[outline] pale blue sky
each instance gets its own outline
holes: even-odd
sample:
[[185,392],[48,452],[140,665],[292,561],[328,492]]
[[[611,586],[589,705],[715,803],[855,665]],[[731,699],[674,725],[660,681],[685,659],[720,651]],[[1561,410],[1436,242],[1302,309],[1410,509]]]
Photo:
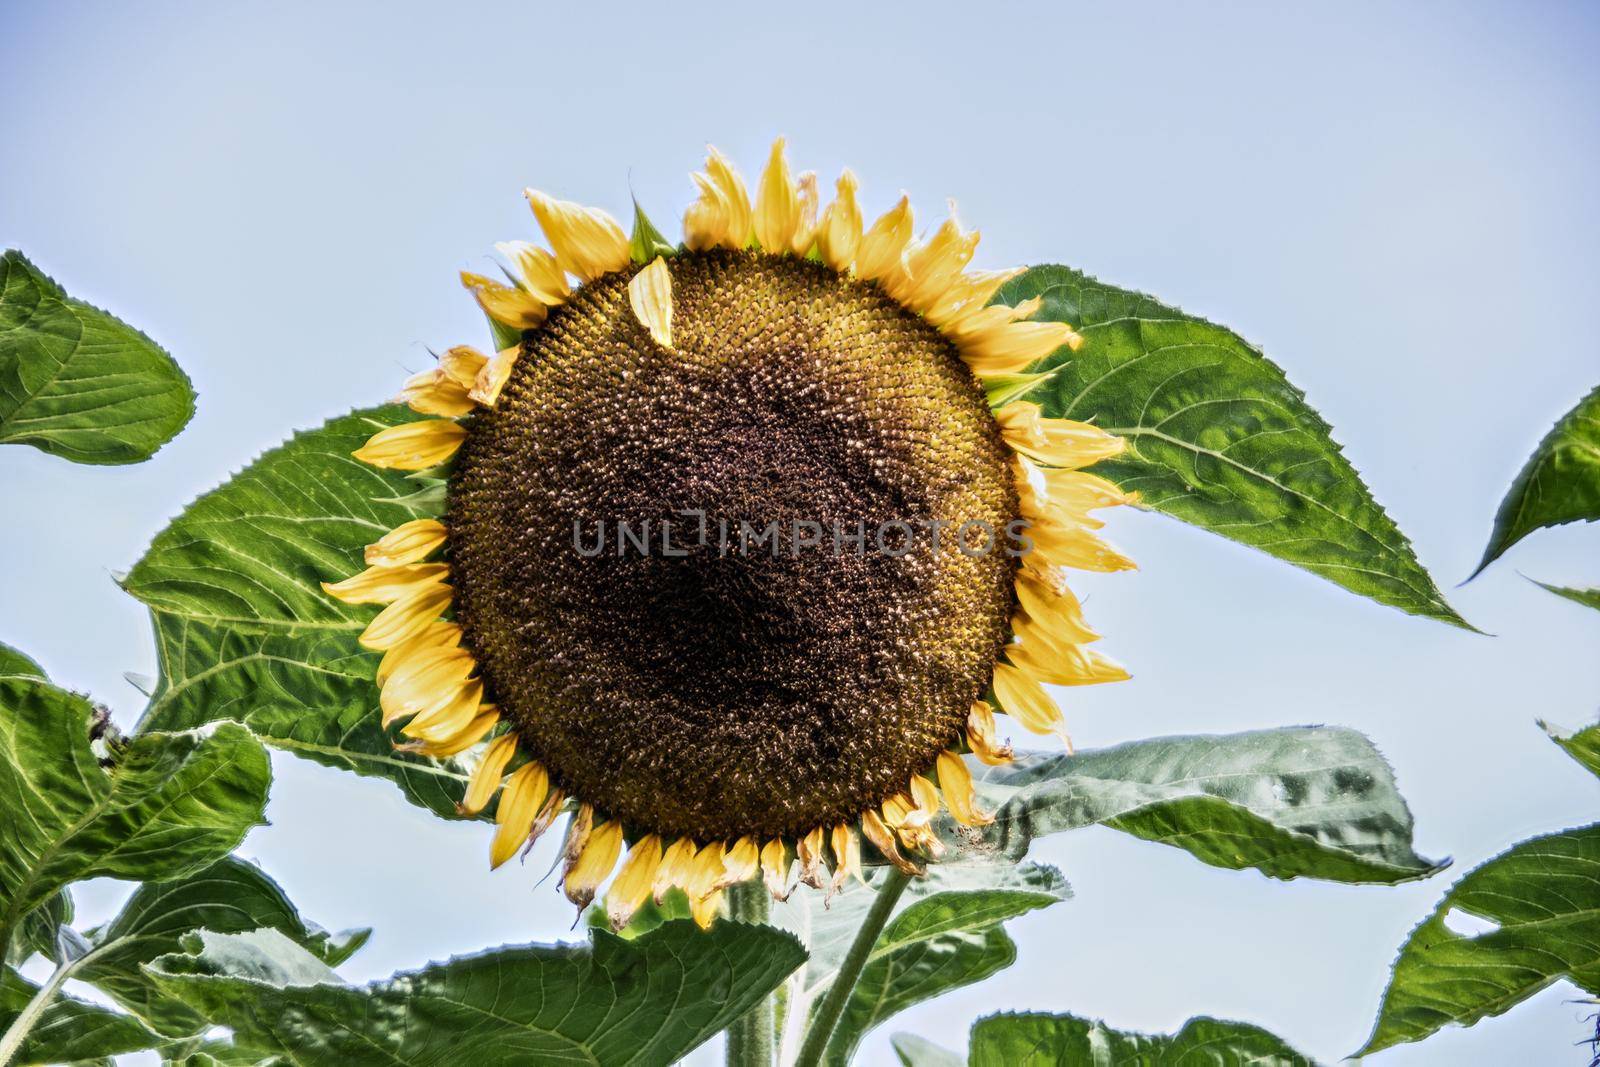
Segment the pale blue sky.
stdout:
[[[112,309],[168,346],[196,380],[200,411],[188,431],[146,466],[86,469],[18,447],[0,449],[0,637],[33,653],[60,682],[94,692],[130,724],[141,702],[121,673],[154,668],[144,612],[111,583],[178,508],[296,428],[384,397],[437,346],[483,340],[481,318],[453,274],[485,266],[493,242],[533,234],[521,188],[529,184],[626,214],[631,189],[664,225],[682,212],[705,141],[713,141],[754,172],[772,135],[788,134],[796,162],[830,177],[848,162],[876,211],[905,187],[928,220],[950,196],[985,234],[981,265],[1063,261],[1233,326],[1279,361],[1319,409],[1461,611],[1493,638],[1408,618],[1257,554],[1155,515],[1116,515],[1112,531],[1143,569],[1084,582],[1090,616],[1136,679],[1065,699],[1075,735],[1084,747],[1161,734],[1328,721],[1365,730],[1394,762],[1426,855],[1456,857],[1456,875],[1526,835],[1594,820],[1600,789],[1540,735],[1534,717],[1579,725],[1600,705],[1600,618],[1519,579],[1600,582],[1600,529],[1540,533],[1463,590],[1506,484],[1549,424],[1600,378],[1592,308],[1599,287],[1600,9],[1580,4],[1103,5],[740,5],[453,5],[8,4],[0,12],[0,245],[20,247],[76,294]],[[1020,962],[995,978],[904,1014],[892,1024],[957,1047],[974,1017],[1002,1008],[1079,1011],[1122,1027],[1169,1030],[1194,1013],[1248,1019],[1331,1061],[1363,1043],[1395,948],[1455,876],[1392,890],[1267,881],[1104,830],[1050,840],[1035,856],[1062,865],[1078,897],[1013,924]],[[483,827],[435,821],[406,806],[392,788],[279,757],[271,821],[245,843],[314,920],[378,930],[347,972],[362,978],[507,941],[563,937],[571,916],[536,855],[526,869],[487,873]],[[1375,1064],[1584,1063],[1585,1008],[1560,984],[1501,1018],[1373,1058]],[[865,1045],[862,1063],[886,1062],[887,1030]],[[109,886],[81,895],[91,915],[113,904]]]

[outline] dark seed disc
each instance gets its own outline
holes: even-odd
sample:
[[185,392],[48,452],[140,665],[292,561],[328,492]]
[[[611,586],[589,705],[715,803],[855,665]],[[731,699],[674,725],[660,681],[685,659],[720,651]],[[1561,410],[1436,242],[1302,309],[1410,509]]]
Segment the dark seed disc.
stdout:
[[[850,821],[895,793],[959,737],[970,705],[986,687],[1012,612],[1015,562],[1001,550],[968,556],[953,546],[960,525],[978,521],[1002,535],[1018,511],[1005,451],[981,390],[946,339],[873,286],[794,258],[716,251],[671,258],[674,349],[657,345],[629,310],[626,272],[586,285],[529,338],[495,409],[473,417],[449,487],[449,548],[458,614],[491,692],[532,753],[570,793],[639,831],[712,840],[801,834],[817,826]],[[938,551],[932,544],[934,519],[943,523]]]

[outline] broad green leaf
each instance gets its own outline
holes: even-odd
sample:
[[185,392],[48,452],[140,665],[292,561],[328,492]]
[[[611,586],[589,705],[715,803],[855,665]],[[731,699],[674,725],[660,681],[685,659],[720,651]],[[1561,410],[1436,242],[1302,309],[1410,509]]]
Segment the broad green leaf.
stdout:
[[70,297],[16,250],[0,254],[0,442],[26,443],[78,463],[123,464],[146,460],[186,425],[193,414],[195,394],[186,375],[162,349],[140,332],[103,311]]
[[81,698],[34,679],[0,678],[0,810],[7,812],[7,832],[0,836],[0,943],[25,915],[73,881],[100,876],[137,880],[170,880],[184,877],[222,859],[262,817],[271,775],[263,747],[243,727],[228,722],[207,730],[148,734],[133,739],[118,753],[112,768],[102,768],[90,747],[91,705]]
[[1540,720],[1539,725],[1558,745],[1589,772],[1600,778],[1600,723],[1593,724],[1575,732],[1564,731]]
[[[1393,1045],[1425,1038],[1447,1024],[1471,1025],[1484,1017],[1498,1015],[1563,977],[1594,994],[1600,994],[1600,824],[1525,840],[1467,874],[1449,890],[1431,915],[1413,931],[1400,951],[1370,1039],[1358,1055],[1365,1055]],[[1457,910],[1498,925],[1472,937],[1448,929],[1446,915]]]
[[416,417],[405,408],[391,406],[356,412],[297,435],[191,505],[160,534],[123,583],[127,590],[152,608],[162,675],[139,729],[181,729],[223,717],[244,722],[267,743],[328,765],[394,780],[411,800],[443,816],[452,814],[469,770],[462,760],[437,761],[401,754],[379,723],[374,675],[378,659],[355,641],[376,609],[342,604],[323,593],[318,582],[343,578],[363,568],[362,549],[399,524],[432,512],[408,498],[418,487],[414,479],[369,467],[351,456],[375,431]]
[[[25,1038],[14,1063],[17,1067],[101,1062],[112,1056],[157,1047],[161,1039],[144,1027],[136,1018],[57,993]],[[38,992],[38,987],[6,967],[0,971],[0,1034],[5,1032]]]
[[690,923],[675,920],[631,942],[596,930],[592,946],[505,947],[437,964],[364,987],[344,986],[317,960],[274,932],[238,935],[201,934],[188,940],[192,955],[166,955],[150,966],[157,981],[205,1013],[212,1022],[232,1028],[236,1043],[268,1052],[292,1053],[297,1063],[340,1063],[344,1067],[422,1065],[491,1067],[557,1062],[654,1065],[672,1063],[721,1030],[779,984],[805,957],[797,941],[777,930],[722,921],[704,933]]
[[51,958],[55,956],[58,935],[62,928],[70,926],[74,915],[74,904],[69,891],[63,888],[26,914],[14,930],[5,955],[4,963],[9,966],[19,966],[36,953]]
[[1556,595],[1596,610],[1600,610],[1600,587],[1594,588],[1588,588],[1566,587],[1535,581],[1535,584]]
[[[875,945],[826,1053],[827,1063],[845,1063],[865,1033],[896,1012],[946,990],[980,980],[1012,963],[1016,950],[999,926],[1004,921],[1068,898],[1071,892],[1057,869],[1026,862],[1019,865],[941,865],[930,868],[927,877],[912,880]],[[784,1053],[796,1053],[812,1012],[833,983],[848,948],[872,903],[882,870],[873,873],[871,886],[852,882],[829,900],[823,892],[799,886],[785,903],[772,907],[772,922],[796,934],[807,947],[810,957],[784,987],[785,1025],[780,1039]]]
[[676,249],[651,221],[635,199],[634,204],[635,212],[632,235],[629,242],[630,254],[633,262],[641,264],[647,263],[660,256],[670,256],[676,253]]
[[351,634],[323,630],[293,635],[205,625],[155,611],[153,617],[162,676],[140,726],[140,730],[179,730],[224,717],[245,723],[266,744],[325,765],[396,782],[407,799],[443,817],[453,818],[476,754],[436,761],[396,751],[394,738],[381,725],[373,676],[377,660],[355,645]]
[[293,1061],[282,1057],[270,1056],[259,1051],[219,1040],[195,1039],[170,1045],[160,1050],[162,1067],[290,1067]]
[[891,1039],[891,1044],[902,1067],[966,1067],[966,1058],[919,1036],[907,1033],[897,1033]]
[[74,972],[75,979],[91,983],[165,1036],[184,1036],[204,1030],[206,1020],[191,1008],[163,993],[141,967],[159,956],[181,951],[183,936],[204,929],[221,934],[273,928],[332,967],[344,961],[365,942],[371,931],[360,930],[334,935],[303,920],[277,884],[254,864],[230,856],[213,866],[178,881],[142,884],[111,923],[88,934],[92,947]]
[[347,605],[323,593],[318,582],[339,580],[363,568],[362,549],[399,524],[420,516],[416,510],[393,502],[417,488],[407,477],[363,464],[350,454],[381,429],[418,418],[405,407],[385,406],[334,418],[319,429],[298,433],[285,444],[267,452],[215,490],[198,498],[162,531],[125,578],[123,588],[157,612],[204,625],[292,635],[327,633],[358,634],[375,613],[371,607]]
[[1102,1023],[1072,1016],[1037,1013],[1007,1013],[982,1018],[972,1027],[968,1061],[971,1067],[1054,1067],[1061,1064],[1101,1065],[1123,1067],[1182,1067],[1201,1064],[1210,1067],[1312,1067],[1313,1061],[1267,1031],[1252,1025],[1203,1017],[1190,1019],[1175,1035],[1153,1035],[1113,1030]]
[[1488,545],[1474,575],[1480,572],[1513,545],[1537,529],[1574,522],[1600,520],[1600,385],[1558,421],[1536,448],[1498,508]]
[[29,657],[8,645],[0,642],[0,677],[10,676],[42,679],[46,677],[42,668]]
[[1013,305],[1037,296],[1044,302],[1035,319],[1071,322],[1086,340],[1075,354],[1064,349],[1034,368],[1053,372],[1025,395],[1049,415],[1092,422],[1123,437],[1129,445],[1123,456],[1096,464],[1095,472],[1140,495],[1146,506],[1263,551],[1333,581],[1351,591],[1410,613],[1465,626],[1418,562],[1411,545],[1380,506],[1332,438],[1330,428],[1274,363],[1232,331],[1062,266],[1038,266],[1007,283],[997,299]]
[[1034,837],[1097,824],[1184,849],[1210,865],[1234,869],[1254,868],[1273,878],[1309,877],[1351,883],[1396,883],[1430,876],[1443,866],[1418,856],[1412,849],[1412,819],[1385,760],[1365,737],[1351,730],[1325,727],[1296,727],[1228,735],[1157,738],[1074,755],[1024,756],[1004,767],[974,767],[980,802],[996,815],[994,823],[977,833],[956,833],[945,824],[953,857],[963,862],[1013,862],[1026,854]]

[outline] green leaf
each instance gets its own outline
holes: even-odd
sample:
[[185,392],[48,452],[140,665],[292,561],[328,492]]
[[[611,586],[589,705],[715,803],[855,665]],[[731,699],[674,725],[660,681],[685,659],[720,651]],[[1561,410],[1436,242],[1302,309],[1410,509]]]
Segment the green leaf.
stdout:
[[1600,588],[1586,588],[1566,587],[1549,584],[1535,580],[1535,584],[1556,595],[1600,611]]
[[1269,1032],[1249,1024],[1199,1017],[1191,1019],[1174,1035],[1150,1035],[1114,1030],[1101,1023],[1072,1016],[1037,1013],[1007,1013],[982,1018],[972,1027],[968,1063],[973,1067],[1052,1067],[1059,1064],[1114,1064],[1120,1067],[1174,1067],[1203,1064],[1209,1067],[1311,1067],[1314,1062]]
[[36,953],[49,958],[55,958],[58,935],[62,928],[70,926],[74,915],[74,904],[69,891],[63,888],[26,914],[14,930],[5,955],[4,963],[9,966],[19,966]]
[[[153,1048],[161,1041],[133,1017],[57,993],[25,1038],[14,1062],[16,1066],[69,1064],[103,1060],[108,1057]],[[38,987],[6,967],[0,971],[0,1033],[4,1033],[38,992]]]
[[1052,416],[1093,422],[1127,440],[1127,452],[1093,469],[1125,489],[1139,491],[1144,505],[1255,548],[1333,581],[1353,592],[1411,613],[1465,626],[1416,559],[1410,543],[1381,508],[1331,436],[1330,428],[1276,365],[1230,330],[1062,266],[1037,266],[1003,286],[997,300],[1012,305],[1037,296],[1044,302],[1035,319],[1069,322],[1086,338],[1076,354],[1063,349],[1033,369],[1053,370],[1051,377],[1026,395]]
[[183,936],[204,929],[219,933],[237,933],[268,928],[276,930],[332,967],[342,962],[364,944],[371,930],[358,930],[335,935],[303,920],[277,884],[254,864],[230,856],[211,867],[178,881],[142,884],[111,923],[88,934],[92,947],[72,976],[92,984],[161,1033],[170,1036],[193,1035],[206,1027],[203,1016],[160,990],[141,967],[159,956],[181,951]]
[[453,818],[476,754],[437,760],[396,752],[394,738],[381,726],[374,677],[377,659],[355,645],[353,634],[319,629],[298,635],[253,632],[247,628],[207,626],[155,611],[153,616],[162,678],[140,725],[140,730],[176,730],[227,717],[244,723],[266,744],[327,766],[395,782],[408,800],[442,817]]
[[[1393,1045],[1425,1038],[1447,1024],[1471,1025],[1484,1017],[1498,1015],[1561,978],[1567,978],[1593,994],[1600,994],[1600,824],[1525,840],[1467,874],[1448,891],[1433,913],[1414,930],[1400,951],[1370,1039],[1358,1055],[1365,1055]],[[1498,924],[1494,929],[1472,936],[1455,933],[1446,926],[1445,917],[1455,910]]]
[[1097,824],[1184,849],[1208,864],[1231,869],[1254,868],[1275,879],[1306,877],[1353,883],[1397,883],[1426,877],[1443,868],[1412,851],[1412,817],[1397,790],[1389,765],[1366,738],[1350,729],[1297,727],[1229,735],[1157,738],[1074,755],[1024,756],[1004,767],[973,767],[981,804],[996,815],[994,823],[977,833],[956,833],[947,821],[944,829],[954,857],[964,862],[1013,862],[1024,856],[1036,836]]
[[26,443],[78,463],[123,464],[146,460],[182,429],[193,415],[195,394],[185,373],[148,337],[105,312],[72,298],[14,249],[0,256],[0,442]]
[[907,1033],[897,1033],[890,1040],[902,1067],[966,1067],[966,1058],[919,1036]]
[[656,228],[635,198],[634,203],[635,212],[633,230],[629,245],[632,260],[636,263],[643,264],[648,263],[659,256],[670,256],[675,254],[676,249],[666,237]]
[[1564,731],[1540,720],[1539,725],[1558,745],[1589,772],[1600,778],[1600,723],[1593,724],[1581,730],[1574,732]]
[[1574,522],[1600,520],[1600,385],[1558,421],[1536,448],[1500,504],[1487,547],[1474,576],[1529,533],[1542,528]]
[[298,433],[285,444],[266,453],[220,487],[198,498],[159,534],[122,583],[127,591],[157,612],[209,626],[292,635],[327,633],[358,634],[375,613],[371,607],[346,605],[323,593],[318,582],[342,579],[363,568],[362,549],[399,524],[421,516],[417,510],[393,503],[416,488],[404,475],[376,469],[350,455],[378,430],[418,418],[409,409],[392,405],[337,417],[318,429]]
[[124,581],[125,589],[152,608],[162,675],[139,729],[182,729],[223,717],[245,722],[266,743],[327,765],[394,780],[410,800],[441,815],[452,815],[469,772],[462,759],[438,761],[398,753],[379,721],[374,676],[378,659],[355,641],[376,609],[342,604],[322,592],[319,581],[340,579],[363,569],[362,549],[402,522],[434,513],[410,499],[417,486],[406,476],[369,467],[351,456],[374,432],[416,418],[407,408],[390,406],[356,412],[297,435],[191,505],[161,533]]
[[779,984],[805,957],[795,939],[769,928],[722,921],[704,933],[688,922],[674,921],[630,942],[596,930],[592,946],[505,947],[437,964],[364,987],[345,986],[317,960],[274,932],[236,935],[202,934],[189,940],[190,955],[165,955],[149,968],[157,981],[202,1010],[213,1023],[230,1027],[238,1043],[268,1052],[292,1053],[296,1062],[341,1063],[343,1067],[470,1064],[493,1067],[560,1061],[600,1065],[672,1063],[721,1030]]
[[[1004,921],[1068,898],[1071,893],[1059,871],[1049,866],[1026,863],[1019,865],[941,865],[930,868],[927,877],[911,881],[873,949],[827,1049],[824,1062],[845,1064],[865,1034],[895,1013],[945,991],[979,981],[1013,962],[1016,949],[1000,926]],[[811,957],[786,985],[783,1048],[792,1054],[798,1050],[806,1022],[833,982],[853,938],[877,894],[873,886],[851,883],[829,901],[823,892],[799,886],[786,903],[772,907],[772,921],[804,939]]]
[[0,836],[0,944],[21,918],[73,881],[100,876],[137,880],[179,879],[214,863],[231,851],[250,828],[261,823],[271,773],[265,751],[244,727],[229,723],[207,730],[142,735],[126,744],[109,770],[102,768],[90,747],[91,704],[38,680],[0,678],[0,809],[7,813],[8,832]]
[[0,677],[17,677],[45,679],[45,674],[42,668],[32,659],[11,646],[0,642]]

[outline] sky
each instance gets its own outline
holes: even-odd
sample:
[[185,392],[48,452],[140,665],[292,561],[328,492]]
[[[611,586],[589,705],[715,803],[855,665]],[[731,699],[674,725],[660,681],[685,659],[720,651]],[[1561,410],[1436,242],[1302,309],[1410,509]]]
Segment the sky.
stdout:
[[[1158,515],[1119,509],[1109,532],[1141,570],[1081,581],[1089,618],[1134,680],[1062,696],[1080,748],[1161,735],[1331,722],[1365,731],[1394,764],[1423,855],[1454,858],[1452,872],[1398,889],[1273,881],[1100,829],[1042,841],[1032,858],[1062,866],[1076,898],[1009,924],[1020,958],[1000,975],[904,1013],[863,1045],[860,1063],[886,1063],[894,1029],[961,1047],[971,1020],[1001,1008],[1071,1011],[1121,1027],[1168,1032],[1199,1013],[1257,1022],[1321,1060],[1338,1060],[1364,1043],[1396,948],[1456,877],[1520,839],[1594,820],[1600,787],[1544,738],[1534,719],[1579,726],[1600,706],[1600,617],[1526,582],[1600,583],[1600,529],[1572,527],[1535,534],[1468,586],[1500,497],[1543,432],[1600,378],[1592,312],[1599,283],[1600,9],[1584,4],[1067,4],[547,5],[7,3],[0,12],[0,245],[20,248],[76,295],[113,310],[167,347],[194,378],[200,405],[191,427],[147,465],[82,468],[23,447],[0,448],[0,638],[33,654],[57,681],[92,693],[131,725],[143,700],[122,675],[155,673],[145,612],[112,583],[178,509],[296,429],[387,397],[432,348],[485,341],[481,317],[454,274],[488,267],[494,241],[534,237],[525,184],[627,215],[634,194],[664,228],[682,212],[707,141],[755,173],[774,134],[787,134],[797,168],[856,169],[871,214],[908,189],[924,220],[938,219],[948,196],[983,234],[979,266],[1061,261],[1231,326],[1267,352],[1308,395],[1476,635],[1375,605],[1268,557]],[[357,980],[506,942],[570,938],[571,908],[542,874],[545,855],[490,875],[482,825],[438,821],[405,804],[393,788],[277,755],[270,821],[243,844],[316,922],[377,930],[344,973]],[[1370,1058],[1373,1065],[1585,1063],[1588,1006],[1560,983],[1499,1018]],[[124,887],[95,883],[78,894],[84,916],[108,915]]]

